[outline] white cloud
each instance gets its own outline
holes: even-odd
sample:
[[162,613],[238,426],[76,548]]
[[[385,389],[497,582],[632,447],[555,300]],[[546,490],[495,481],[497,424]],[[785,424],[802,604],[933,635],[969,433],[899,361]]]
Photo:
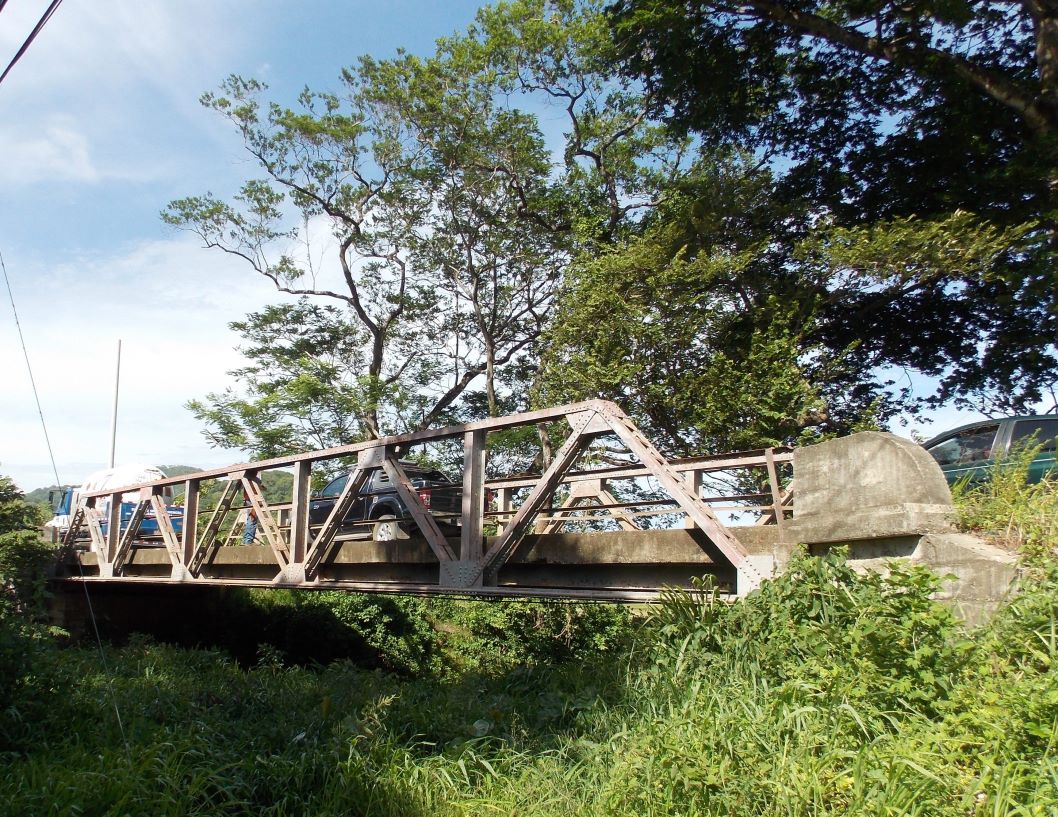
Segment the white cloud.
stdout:
[[0,154],[5,158],[0,164],[0,184],[15,186],[45,181],[94,183],[101,178],[100,172],[92,160],[88,139],[74,127],[68,117],[52,117],[35,129],[6,126],[0,128]]
[[[201,0],[173,3],[162,0],[109,0],[62,5],[5,81],[0,92],[0,181],[5,183],[70,182],[90,184],[113,178],[141,181],[177,173],[172,155],[192,151],[195,140],[217,140],[217,125],[197,103],[199,95],[226,74],[255,29],[252,14],[247,22],[246,2],[215,3]],[[6,6],[0,33],[0,62],[6,65],[47,5],[39,0]]]
[[[212,450],[201,434],[201,427],[183,407],[187,401],[231,384],[226,372],[242,364],[237,337],[227,326],[247,313],[282,298],[238,260],[199,247],[183,233],[170,239],[138,242],[113,253],[86,256],[74,262],[51,265],[39,259],[5,256],[61,480],[74,481],[107,463],[117,340],[122,339],[122,364],[117,453],[118,460],[213,465],[239,461],[238,452]],[[31,489],[52,481],[44,439],[13,320],[5,302],[0,321],[0,348],[13,352],[0,355],[0,418],[0,473],[12,475],[21,487]]]

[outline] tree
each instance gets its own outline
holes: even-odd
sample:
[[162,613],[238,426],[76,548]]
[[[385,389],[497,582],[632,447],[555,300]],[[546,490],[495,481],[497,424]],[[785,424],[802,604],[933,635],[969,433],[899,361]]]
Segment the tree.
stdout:
[[9,477],[0,476],[0,622],[10,616],[25,617],[27,621],[42,618],[45,614],[45,565],[54,557],[54,553],[42,540],[40,528],[46,517],[42,507],[25,501],[24,495]]
[[[1055,166],[1055,138],[1058,134],[1058,9],[1046,2],[1002,3],[959,2],[787,3],[757,0],[745,3],[620,0],[612,6],[615,33],[623,45],[628,67],[654,87],[659,106],[670,106],[675,121],[715,143],[741,137],[782,151],[803,165],[798,181],[810,188],[809,174],[820,178],[818,185],[852,198],[867,219],[887,214],[881,199],[887,199],[903,179],[939,181],[952,175],[961,179],[956,189],[912,191],[911,184],[902,189],[923,210],[925,196],[935,209],[973,208],[994,202],[997,182],[1024,197],[1030,212],[1040,213]],[[976,170],[984,170],[984,184],[970,182]],[[864,189],[876,209],[862,203]],[[1008,178],[997,180],[997,164]],[[903,195],[888,206],[901,206]]]
[[[509,116],[493,104],[476,75],[463,72],[451,57],[423,61],[405,54],[388,62],[363,58],[357,68],[344,72],[345,96],[304,91],[297,112],[272,103],[264,113],[257,98],[266,88],[255,81],[230,77],[219,95],[207,94],[202,101],[234,122],[267,179],[247,181],[231,205],[209,195],[173,201],[163,215],[168,223],[196,232],[208,246],[240,256],[283,293],[335,300],[347,311],[337,325],[337,312],[314,312],[314,332],[333,335],[336,328],[346,332],[346,366],[363,367],[356,377],[357,396],[344,404],[354,410],[356,433],[375,438],[388,430],[422,427],[441,418],[473,380],[485,372],[494,384],[495,370],[532,341],[545,313],[553,274],[525,252],[547,252],[548,233],[536,234],[530,221],[504,218],[520,204],[501,175],[481,170],[497,163],[487,155],[493,143],[511,172],[532,181],[517,191],[520,197],[547,175],[541,138],[530,118]],[[277,362],[282,354],[259,357],[257,366],[238,372],[265,389],[251,400],[214,400],[211,420],[231,418],[246,428],[247,410],[267,412],[283,401],[272,374],[261,369],[265,357]],[[313,266],[310,255],[295,256],[296,241],[308,238],[309,228],[288,226],[291,208],[305,226],[321,219],[334,234],[335,276]],[[334,373],[315,372],[308,357],[298,356],[292,373],[287,359],[280,368],[295,392],[334,379]],[[467,323],[451,318],[443,296],[446,287],[469,295],[480,319]],[[308,305],[295,310],[274,310],[251,318],[252,333],[279,329],[284,320],[307,316]],[[452,386],[438,389],[444,360],[460,356]],[[227,429],[214,439],[225,444],[253,442]],[[466,343],[457,350],[460,333],[475,341],[481,355],[468,359]],[[476,208],[461,207],[453,197],[455,189]],[[482,275],[498,282],[489,289],[480,285]],[[452,244],[451,227],[458,227],[459,245]],[[262,439],[261,451],[275,445]],[[332,319],[330,330],[319,320]]]
[[548,401],[601,395],[620,402],[667,452],[680,455],[790,443],[853,430],[863,424],[887,420],[910,403],[878,370],[940,352],[961,353],[965,329],[937,323],[930,334],[923,325],[904,331],[901,348],[894,337],[874,337],[868,329],[882,321],[901,326],[913,320],[917,302],[936,288],[947,288],[956,276],[982,275],[1024,232],[997,229],[963,212],[942,221],[895,220],[875,229],[835,227],[805,208],[777,201],[772,175],[746,158],[717,156],[705,162],[644,221],[642,232],[596,257],[579,260],[565,283],[554,328],[549,333],[543,389]]
[[892,246],[900,246],[912,227],[928,238],[933,225],[957,225],[967,212],[1011,239],[1004,251],[991,254],[990,267],[946,265],[944,274],[906,278],[899,287],[861,288],[861,303],[849,311],[845,325],[836,315],[822,324],[835,333],[832,348],[862,336],[877,350],[875,365],[904,366],[942,377],[933,402],[957,401],[1004,411],[1021,410],[1036,402],[1054,379],[1058,308],[1053,272],[1058,206],[1057,10],[1046,3],[775,3],[764,0],[738,4],[655,0],[621,0],[613,5],[611,21],[629,73],[642,78],[654,94],[655,111],[714,147],[739,139],[782,170],[775,194],[786,200],[803,200],[819,217],[840,228],[865,227],[857,236],[878,243],[892,225]]
[[[260,102],[266,86],[234,76],[202,101],[235,124],[265,178],[248,180],[229,203],[209,194],[173,201],[162,215],[166,222],[199,235],[206,246],[239,256],[281,292],[309,298],[312,305],[277,307],[235,326],[250,342],[253,364],[233,373],[245,386],[192,404],[215,442],[263,452],[419,428],[477,407],[494,414],[507,402],[498,392],[505,366],[521,373],[551,315],[555,288],[574,254],[614,240],[681,170],[686,140],[673,138],[646,115],[650,103],[635,83],[612,75],[613,45],[597,5],[524,0],[483,10],[466,33],[440,41],[436,53],[426,60],[403,53],[387,61],[366,57],[344,72],[342,95],[304,91],[295,110]],[[323,348],[328,365],[315,364],[307,344],[293,341],[300,331],[283,324],[306,319],[314,335],[344,345],[340,364]],[[570,127],[558,143],[544,139],[536,114],[526,107],[559,102]],[[315,263],[310,242],[323,224],[333,234],[332,265]],[[317,298],[333,301],[339,311],[315,312]],[[485,401],[463,400],[483,380]],[[323,404],[299,413],[298,405],[319,399]],[[338,420],[344,410],[354,421]]]

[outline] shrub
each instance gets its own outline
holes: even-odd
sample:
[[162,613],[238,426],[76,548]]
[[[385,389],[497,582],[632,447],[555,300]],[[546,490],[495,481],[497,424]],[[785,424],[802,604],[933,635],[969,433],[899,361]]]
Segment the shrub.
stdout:
[[9,478],[0,477],[0,746],[15,747],[24,742],[31,731],[34,715],[48,706],[54,676],[47,621],[47,571],[55,557],[54,549],[41,541],[40,535],[34,529],[41,521],[41,510],[24,500]]
[[589,603],[571,603],[547,600],[531,601],[506,600],[498,601],[471,601],[436,599],[429,602],[434,625],[443,636],[444,647],[455,669],[491,672],[505,672],[515,668],[583,659],[595,654],[615,651],[626,643],[631,632],[632,614],[628,608],[614,605]]
[[652,619],[664,651],[657,665],[662,672],[708,671],[716,661],[734,662],[749,676],[798,690],[798,697],[814,701],[862,704],[887,716],[930,711],[946,695],[949,675],[958,668],[963,651],[960,626],[949,609],[931,599],[942,581],[924,568],[892,562],[888,573],[859,573],[846,564],[846,552],[839,549],[820,559],[795,552],[786,571],[734,605],[721,602],[707,583],[695,591],[670,593]]
[[1029,467],[1040,450],[1040,445],[1029,445],[996,462],[987,479],[977,482],[960,481],[953,486],[952,492],[957,511],[957,523],[961,529],[981,534],[1012,549],[1020,549],[1029,561],[1053,555],[1058,538],[1058,477],[1052,472],[1036,483],[1027,483]]

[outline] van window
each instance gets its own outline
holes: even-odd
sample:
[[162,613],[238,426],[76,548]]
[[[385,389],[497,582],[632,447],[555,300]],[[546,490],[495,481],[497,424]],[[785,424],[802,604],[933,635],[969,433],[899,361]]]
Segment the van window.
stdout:
[[1012,440],[1012,448],[1017,447],[1019,443],[1027,443],[1035,436],[1035,444],[1042,444],[1042,452],[1056,452],[1056,438],[1058,438],[1058,418],[1043,420],[1029,420],[1019,421],[1015,423]]
[[965,430],[942,441],[927,450],[941,466],[968,464],[988,460],[991,456],[997,432],[999,427],[998,423]]

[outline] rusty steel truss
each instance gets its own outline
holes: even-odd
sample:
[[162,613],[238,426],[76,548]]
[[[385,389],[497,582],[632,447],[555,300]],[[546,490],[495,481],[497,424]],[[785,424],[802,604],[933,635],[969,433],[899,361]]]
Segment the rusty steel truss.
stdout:
[[[64,542],[79,561],[77,577],[105,581],[141,581],[425,592],[638,598],[707,571],[728,576],[729,590],[742,595],[758,586],[762,578],[745,546],[717,517],[718,511],[754,509],[758,523],[781,527],[792,508],[792,492],[781,488],[779,468],[793,459],[789,449],[771,449],[670,461],[663,457],[623,411],[611,402],[597,400],[216,469],[89,494],[75,513]],[[406,474],[400,455],[416,444],[462,440],[461,516],[458,539],[447,537]],[[418,534],[411,540],[380,543],[339,542],[341,525],[365,483],[381,469],[409,510]],[[487,434],[565,420],[570,432],[541,474],[486,480]],[[309,526],[310,482],[314,465],[356,457],[344,489],[322,525]],[[701,496],[706,475],[752,468],[766,469],[767,492],[719,497]],[[260,474],[271,469],[294,469],[291,502],[269,505],[261,491]],[[576,468],[593,442],[606,437],[618,439],[628,464]],[[668,499],[618,500],[611,487],[614,481],[651,478]],[[232,546],[233,516],[245,509],[255,512],[262,546]],[[640,520],[657,514],[682,515],[684,528],[675,531],[643,530]],[[166,510],[165,493],[183,487],[183,527],[178,534]],[[203,482],[227,479],[213,509],[199,509]],[[566,528],[605,518],[617,532],[565,534]],[[149,508],[158,522],[159,540],[145,544],[138,529]],[[134,491],[137,497],[132,519],[122,525],[121,499]],[[631,578],[613,578],[621,571],[631,565]],[[76,547],[88,534],[89,550]],[[676,573],[655,568],[679,564]]]

